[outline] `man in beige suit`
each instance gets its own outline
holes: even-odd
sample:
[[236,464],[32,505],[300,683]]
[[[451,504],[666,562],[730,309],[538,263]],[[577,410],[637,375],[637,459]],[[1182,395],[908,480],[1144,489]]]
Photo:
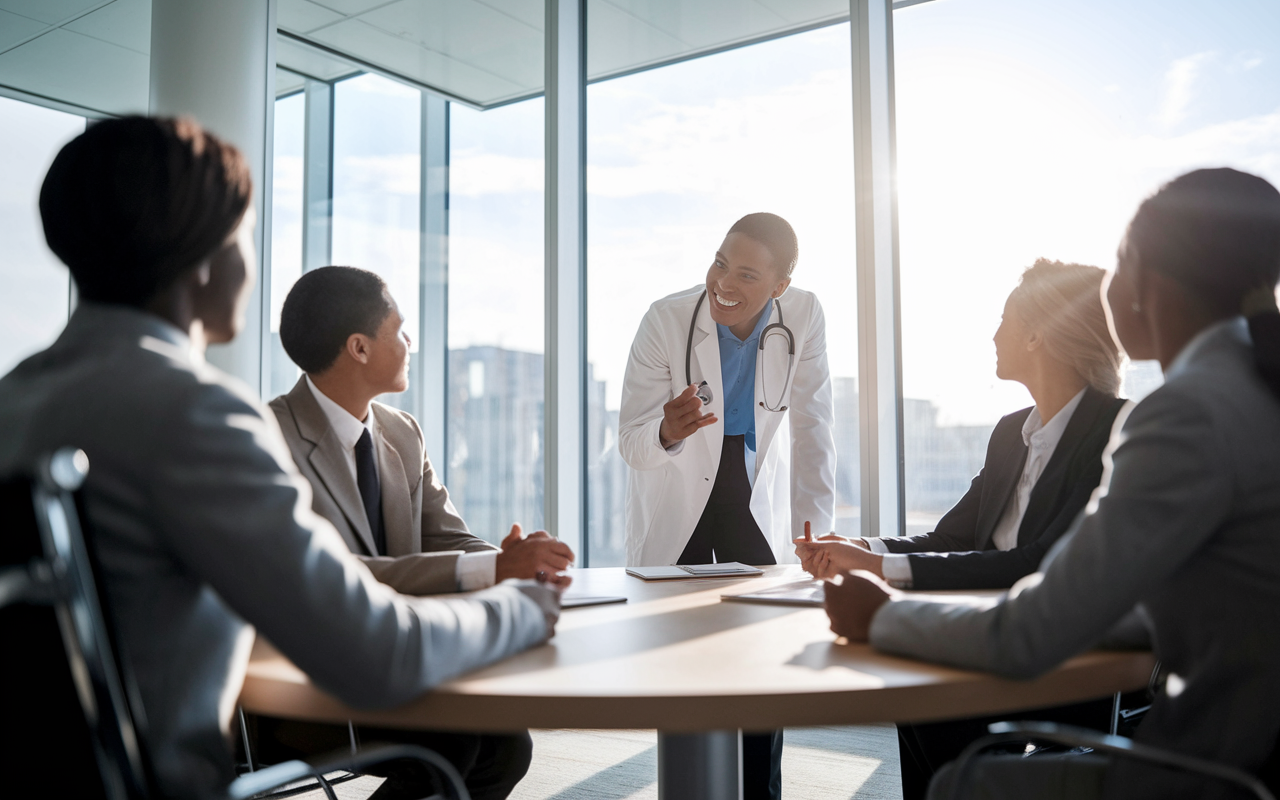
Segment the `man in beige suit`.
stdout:
[[[480,589],[509,578],[537,578],[563,584],[568,578],[561,573],[575,557],[569,547],[541,530],[525,538],[516,524],[498,548],[469,533],[425,452],[422,433],[412,415],[373,401],[378,395],[406,391],[410,343],[401,330],[403,318],[381,279],[374,273],[349,267],[326,267],[306,273],[291,290],[282,310],[280,337],[287,353],[306,373],[290,392],[270,402],[297,465],[314,489],[313,509],[335,525],[353,552],[364,561],[378,579],[405,594],[436,594]],[[361,441],[366,434],[372,450],[372,469],[362,490],[360,468]]]
[[[381,277],[362,269],[333,266],[309,271],[293,286],[282,308],[280,335],[285,351],[305,373],[292,390],[270,402],[296,466],[313,487],[313,510],[333,524],[352,552],[366,564],[377,579],[404,594],[439,594],[482,589],[509,578],[534,578],[564,587],[570,580],[563,572],[575,557],[570,548],[541,530],[525,537],[515,524],[499,548],[471,534],[450,500],[425,451],[422,433],[412,415],[373,401],[381,395],[408,389],[409,341],[402,331],[404,319]],[[266,760],[303,756],[345,746],[356,733],[367,741],[410,740],[441,752],[460,769],[474,798],[504,798],[527,771],[532,745],[528,734],[502,735],[397,733],[259,718],[255,720],[261,752]]]

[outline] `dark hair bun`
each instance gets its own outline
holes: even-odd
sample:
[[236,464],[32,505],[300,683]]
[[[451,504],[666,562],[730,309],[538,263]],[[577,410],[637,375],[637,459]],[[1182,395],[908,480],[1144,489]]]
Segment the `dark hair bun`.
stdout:
[[97,122],[61,149],[44,179],[39,202],[46,240],[52,251],[69,267],[81,296],[87,300],[140,306],[215,252],[235,230],[251,202],[252,184],[249,168],[240,150],[209,133],[192,120],[134,116]]

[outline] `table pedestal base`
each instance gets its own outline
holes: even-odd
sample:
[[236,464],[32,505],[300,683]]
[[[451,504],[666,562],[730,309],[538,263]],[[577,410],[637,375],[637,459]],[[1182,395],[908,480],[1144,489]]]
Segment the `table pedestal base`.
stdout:
[[741,732],[736,730],[688,734],[676,734],[658,733],[658,800],[742,800],[741,759]]

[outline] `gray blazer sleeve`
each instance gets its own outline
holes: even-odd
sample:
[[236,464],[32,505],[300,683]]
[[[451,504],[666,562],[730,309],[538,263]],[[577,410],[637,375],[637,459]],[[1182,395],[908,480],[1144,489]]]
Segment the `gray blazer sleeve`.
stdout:
[[1099,643],[1151,588],[1163,582],[1188,561],[1229,515],[1232,496],[1231,464],[1205,407],[1168,385],[1134,408],[1114,454],[1110,478],[1096,492],[1076,533],[1042,572],[1027,576],[1012,589],[1005,601],[978,607],[902,599],[885,604],[872,619],[871,643],[880,650],[1023,679],[1042,674],[1071,656]]
[[352,556],[333,527],[311,510],[310,488],[296,470],[276,425],[264,417],[262,408],[214,383],[197,383],[170,405],[173,418],[158,426],[167,440],[151,472],[149,504],[176,560],[212,587],[207,603],[225,604],[261,631],[321,687],[359,708],[396,705],[447,679],[539,643],[547,637],[547,619],[536,603],[509,585],[454,599],[407,598],[380,583]]

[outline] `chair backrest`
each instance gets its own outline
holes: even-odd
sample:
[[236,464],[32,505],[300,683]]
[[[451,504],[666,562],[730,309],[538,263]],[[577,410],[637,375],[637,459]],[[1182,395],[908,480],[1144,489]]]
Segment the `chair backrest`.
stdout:
[[15,796],[79,797],[130,800],[149,796],[149,775],[140,741],[139,719],[132,711],[127,673],[117,658],[112,626],[98,590],[96,559],[81,527],[77,492],[87,475],[88,462],[83,452],[64,448],[34,465],[28,474],[12,476],[0,483],[0,631],[4,654],[0,659],[0,760],[6,793]]

